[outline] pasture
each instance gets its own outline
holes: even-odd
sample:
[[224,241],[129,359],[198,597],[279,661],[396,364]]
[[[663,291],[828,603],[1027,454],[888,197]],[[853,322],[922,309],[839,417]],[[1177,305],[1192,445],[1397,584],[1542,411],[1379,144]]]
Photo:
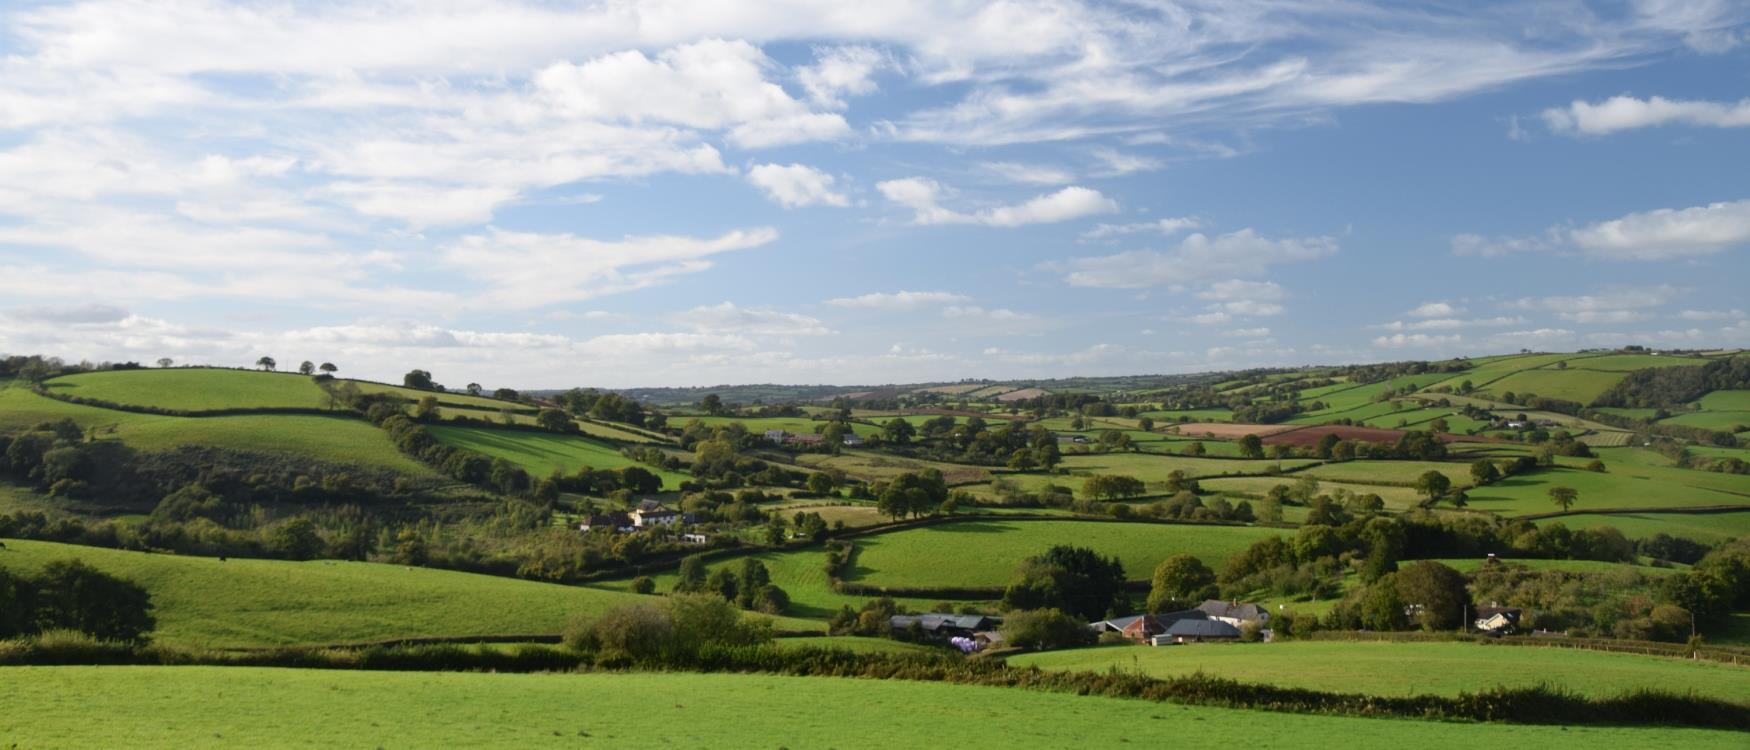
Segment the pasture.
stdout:
[[1643,688],[1685,693],[1695,691],[1730,700],[1750,703],[1750,668],[1703,661],[1569,649],[1463,643],[1426,643],[1292,641],[1267,644],[1195,645],[1175,647],[1111,646],[1012,656],[1010,664],[1067,670],[1136,670],[1162,677],[1204,672],[1247,682],[1262,682],[1298,688],[1392,696],[1427,694],[1453,695],[1499,686],[1528,687],[1543,683],[1560,685],[1588,696],[1605,697]]
[[1724,432],[1739,432],[1750,428],[1750,412],[1742,411],[1704,411],[1681,414],[1659,421],[1658,424],[1694,427]]
[[857,539],[858,554],[844,579],[877,586],[920,588],[957,587],[1002,587],[1010,581],[1018,563],[1026,557],[1041,554],[1054,545],[1069,544],[1090,548],[1105,556],[1117,556],[1130,580],[1146,580],[1159,562],[1178,553],[1195,555],[1213,568],[1258,540],[1283,533],[1275,529],[1246,527],[1069,521],[980,521],[959,522],[882,534]]
[[[822,548],[800,550],[766,551],[713,559],[707,565],[709,571],[724,568],[739,574],[744,559],[751,557],[759,560],[767,567],[773,583],[783,589],[792,601],[788,614],[794,617],[822,620],[829,618],[846,605],[856,610],[874,596],[843,595],[833,590],[825,572],[826,553]],[[651,575],[659,594],[673,591],[678,579],[675,569]],[[928,611],[937,600],[896,597],[895,602],[913,610]],[[609,591],[630,592],[631,578],[601,582],[595,585]],[[824,629],[820,623],[808,623],[799,627]]]
[[1668,508],[1750,504],[1750,477],[1653,466],[1613,465],[1605,458],[1609,471],[1605,473],[1592,472],[1566,465],[1507,478],[1494,484],[1469,490],[1470,508],[1514,515],[1554,512],[1559,509],[1548,499],[1549,487],[1566,486],[1578,490],[1579,495],[1573,510],[1586,511],[1601,509]]
[[488,410],[496,413],[500,408],[510,408],[515,410],[532,412],[538,408],[527,404],[482,396],[475,396],[465,392],[445,391],[428,391],[381,383],[357,380],[346,380],[357,386],[362,393],[389,393],[406,400],[416,402],[428,396],[436,397],[440,405],[447,406]]
[[1725,390],[1709,392],[1696,402],[1700,408],[1711,411],[1737,411],[1750,412],[1750,390]]
[[[1407,509],[1416,505],[1423,497],[1408,487],[1357,484],[1320,480],[1320,494],[1333,494],[1338,490],[1345,490],[1355,495],[1378,494],[1389,509]],[[1201,487],[1207,491],[1238,494],[1262,498],[1276,485],[1292,486],[1297,475],[1281,477],[1220,478],[1200,480]],[[1294,507],[1284,507],[1285,512],[1292,511]]]
[[299,408],[319,409],[328,407],[328,394],[310,378],[297,374],[202,368],[97,371],[64,376],[46,381],[43,386],[52,393],[102,400],[118,404],[193,412],[235,409]]
[[[1212,477],[1243,474],[1257,475],[1319,463],[1311,459],[1286,459],[1240,460],[1143,453],[1107,453],[1103,454],[1066,454],[1059,468],[1078,475],[1124,475],[1134,477],[1151,485],[1165,482],[1172,471],[1183,471],[1190,477]],[[1081,479],[1057,476],[1052,481],[1079,486]]]
[[869,482],[887,479],[903,474],[933,468],[941,471],[949,485],[956,485],[988,481],[991,475],[990,471],[981,467],[905,458],[863,451],[847,450],[838,455],[819,453],[803,453],[794,457],[798,465],[815,470],[839,470],[850,476]]
[[[34,571],[52,561],[78,558],[100,570],[137,582],[150,592],[159,624],[154,639],[168,644],[225,647],[334,643],[407,637],[560,632],[571,614],[602,610],[643,597],[628,593],[434,569],[359,562],[327,561],[300,562],[190,557],[8,539],[0,553],[0,566],[15,571]],[[786,619],[784,627],[812,627],[811,623]]]
[[1618,513],[1578,514],[1548,519],[1541,519],[1535,522],[1541,526],[1559,522],[1571,529],[1579,529],[1606,526],[1614,527],[1632,540],[1663,533],[1712,544],[1743,536],[1750,536],[1750,510],[1746,511],[1700,514],[1674,513]]
[[1670,355],[1632,354],[1608,354],[1602,356],[1584,357],[1570,366],[1593,370],[1618,371],[1623,372],[1658,367],[1706,365],[1708,358]]
[[1471,483],[1468,463],[1428,461],[1390,460],[1357,460],[1344,462],[1329,463],[1299,472],[1295,476],[1312,476],[1321,480],[1329,480],[1359,484],[1412,484],[1426,471],[1436,471],[1446,476],[1456,488],[1468,487]]
[[1004,688],[916,682],[760,675],[663,673],[528,674],[378,672],[208,667],[13,667],[0,669],[0,735],[24,747],[182,748],[220,744],[236,746],[569,748],[600,746],[623,748],[867,748],[990,744],[995,726],[1006,744],[1022,747],[1229,744],[1237,736],[1262,745],[1401,750],[1404,746],[1528,746],[1545,750],[1677,746],[1690,750],[1742,747],[1741,733],[1692,729],[1479,724],[1323,716],[1175,705]]
[[640,466],[660,476],[665,489],[675,489],[688,475],[644,465],[622,455],[614,446],[580,436],[443,425],[433,425],[428,428],[434,437],[445,444],[474,451],[493,458],[503,458],[537,477],[546,477],[557,470],[568,475],[584,467],[595,469],[616,469],[628,466]]
[[1521,395],[1530,394],[1585,404],[1589,404],[1626,376],[1627,372],[1610,372],[1573,367],[1568,369],[1543,368],[1518,372],[1492,382],[1483,392],[1499,395],[1511,392]]

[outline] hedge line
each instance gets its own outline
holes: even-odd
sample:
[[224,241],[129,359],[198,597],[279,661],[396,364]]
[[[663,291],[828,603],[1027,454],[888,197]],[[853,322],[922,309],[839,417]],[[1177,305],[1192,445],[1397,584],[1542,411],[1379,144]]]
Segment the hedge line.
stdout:
[[245,407],[204,410],[183,410],[133,404],[124,404],[106,400],[60,393],[38,386],[32,390],[38,395],[62,402],[123,412],[162,416],[183,417],[190,418],[259,415],[290,415],[335,416],[347,418],[361,418],[353,409],[342,406],[332,409],[312,407]]
[[375,646],[355,649],[292,648],[247,652],[173,649],[153,646],[134,648],[61,634],[38,639],[0,642],[0,665],[197,665],[407,671],[553,672],[558,671],[680,671],[903,680],[1011,688],[1205,706],[1347,716],[1541,724],[1679,725],[1750,732],[1750,706],[1698,695],[1641,690],[1606,698],[1590,698],[1547,687],[1493,689],[1451,696],[1388,697],[1320,691],[1241,682],[1199,674],[1159,679],[1134,672],[1053,672],[1010,666],[996,659],[969,659],[946,653],[904,654],[860,654],[836,649],[784,648],[769,644],[737,647],[706,646],[673,663],[643,663],[546,645],[528,645],[508,650],[472,649],[456,645]]

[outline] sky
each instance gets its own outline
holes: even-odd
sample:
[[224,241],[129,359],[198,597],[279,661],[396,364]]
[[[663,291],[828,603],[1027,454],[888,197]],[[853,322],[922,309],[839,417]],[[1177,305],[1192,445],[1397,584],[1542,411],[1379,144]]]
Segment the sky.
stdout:
[[445,383],[528,388],[672,386],[778,382],[856,384],[1184,372],[1638,345],[1687,348],[1750,347],[1750,4],[1729,0],[1502,3],[1309,0],[955,2],[763,0],[600,2],[92,0],[72,3],[0,2],[0,353],[43,353],[72,359],[248,365],[260,357],[337,363],[343,375],[392,380],[418,366]]

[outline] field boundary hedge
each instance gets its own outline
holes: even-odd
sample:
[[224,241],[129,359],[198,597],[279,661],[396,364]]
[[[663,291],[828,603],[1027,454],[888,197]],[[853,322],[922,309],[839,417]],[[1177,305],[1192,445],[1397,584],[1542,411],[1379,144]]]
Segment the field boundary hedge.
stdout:
[[129,413],[187,418],[263,415],[337,416],[345,418],[362,418],[355,410],[342,406],[330,409],[315,407],[245,407],[205,410],[182,410],[134,404],[126,404],[105,400],[54,392],[38,384],[31,389],[36,395],[66,403]]
[[1701,515],[1750,511],[1750,505],[1717,505],[1713,506],[1665,507],[1598,508],[1586,510],[1557,511],[1513,516],[1517,520],[1539,520],[1584,515],[1641,514],[1668,514]]
[[1750,666],[1750,647],[1742,647],[1599,638],[1584,638],[1526,635],[1495,637],[1447,632],[1316,631],[1310,634],[1293,636],[1295,640],[1353,642],[1388,642],[1421,643],[1449,642],[1485,645],[1586,650],[1711,661],[1742,666]]
[[1546,686],[1492,689],[1452,696],[1425,695],[1393,697],[1331,692],[1234,681],[1200,673],[1162,679],[1124,670],[1064,672],[1014,667],[999,659],[967,658],[948,653],[881,654],[809,647],[782,648],[773,644],[735,647],[710,645],[644,661],[536,644],[505,651],[473,650],[454,644],[354,648],[294,648],[248,652],[132,647],[61,634],[50,638],[0,642],[0,665],[188,665],[403,671],[546,672],[565,671],[755,673],[787,676],[886,679],[1023,689],[1187,705],[1345,716],[1528,724],[1685,726],[1750,731],[1750,706],[1691,693],[1638,690],[1607,698],[1589,698]]

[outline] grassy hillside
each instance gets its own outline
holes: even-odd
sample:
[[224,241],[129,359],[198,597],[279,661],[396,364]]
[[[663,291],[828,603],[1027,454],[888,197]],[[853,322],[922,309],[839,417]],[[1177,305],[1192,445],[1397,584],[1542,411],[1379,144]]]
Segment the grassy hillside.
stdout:
[[76,374],[50,380],[43,384],[50,392],[117,403],[182,411],[266,408],[327,408],[327,394],[308,377],[296,374],[198,368],[174,369],[104,371]]
[[1183,553],[1195,555],[1213,567],[1258,540],[1282,531],[1262,528],[1062,521],[978,521],[955,523],[877,535],[856,540],[860,551],[846,579],[867,584],[904,587],[1003,586],[1009,582],[1019,561],[1061,543],[1089,547],[1105,555],[1115,555],[1123,563],[1128,579],[1147,579],[1161,559]]
[[473,396],[466,393],[449,391],[443,392],[427,391],[373,382],[352,380],[362,393],[390,393],[407,400],[416,402],[427,396],[435,396],[441,405],[448,405],[487,410],[495,413],[502,408],[509,408],[517,410],[531,410],[535,408],[526,404],[481,396]]
[[1528,687],[1543,683],[1561,685],[1585,695],[1604,697],[1642,688],[1684,692],[1697,691],[1716,698],[1750,702],[1750,668],[1673,658],[1566,649],[1450,643],[1395,643],[1292,641],[1272,644],[1203,645],[1182,647],[1113,646],[1023,655],[1009,658],[1012,664],[1053,669],[1102,671],[1114,667],[1164,677],[1202,672],[1238,680],[1320,690],[1399,696],[1431,693],[1449,695],[1499,686]]
[[645,466],[622,455],[614,446],[579,436],[442,425],[434,425],[429,428],[434,437],[447,444],[475,451],[491,457],[502,457],[538,477],[545,477],[557,469],[568,474],[586,466],[595,469],[613,469],[636,465],[648,469],[662,477],[664,489],[676,489],[686,475]]
[[1484,393],[1499,395],[1511,392],[1519,394],[1535,394],[1542,397],[1588,404],[1624,378],[1627,373],[1574,368],[1566,369],[1541,368],[1519,372],[1500,379],[1490,384]]
[[1579,514],[1537,521],[1540,525],[1560,522],[1572,530],[1602,526],[1613,526],[1631,539],[1648,537],[1661,532],[1711,544],[1742,536],[1750,536],[1750,511],[1704,514],[1653,513],[1643,514]]
[[[157,640],[170,643],[239,646],[338,642],[418,636],[457,636],[502,633],[558,633],[573,613],[602,610],[640,597],[633,594],[431,569],[368,563],[329,561],[297,562],[172,556],[10,539],[0,551],[0,567],[31,572],[52,561],[75,558],[144,586],[152,596],[158,621]],[[787,619],[785,627],[812,628],[814,624]]]
[[1437,747],[1534,747],[1543,750],[1613,747],[1741,748],[1742,734],[1692,729],[1496,725],[1350,718],[1195,707],[1011,689],[912,682],[722,674],[503,674],[319,671],[284,669],[184,667],[19,667],[0,669],[0,735],[25,747],[86,747],[181,748],[219,744],[241,747],[316,746],[328,747],[639,748],[852,748],[986,745],[998,731],[1004,744],[1019,747],[1220,746],[1240,737],[1269,746],[1372,748]]

